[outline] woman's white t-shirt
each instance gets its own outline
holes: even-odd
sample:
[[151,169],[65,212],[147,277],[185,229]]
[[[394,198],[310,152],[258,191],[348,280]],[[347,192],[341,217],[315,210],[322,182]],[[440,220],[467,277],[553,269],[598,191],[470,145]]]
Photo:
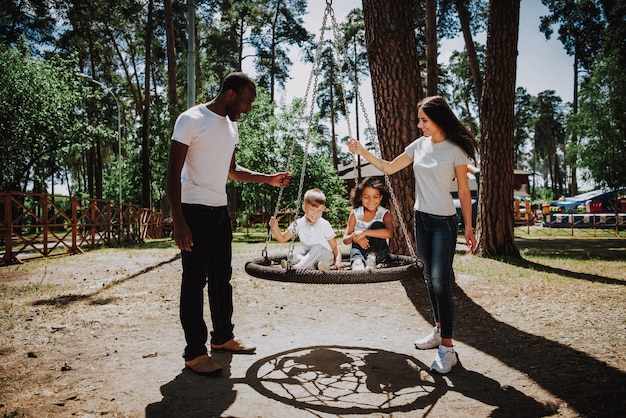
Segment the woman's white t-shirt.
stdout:
[[456,214],[453,198],[450,192],[455,175],[455,167],[468,164],[468,156],[460,147],[448,140],[436,143],[432,142],[431,137],[422,136],[407,146],[405,150],[407,154],[413,161],[413,169],[415,177],[416,196],[414,210],[426,213],[443,216],[451,216]]

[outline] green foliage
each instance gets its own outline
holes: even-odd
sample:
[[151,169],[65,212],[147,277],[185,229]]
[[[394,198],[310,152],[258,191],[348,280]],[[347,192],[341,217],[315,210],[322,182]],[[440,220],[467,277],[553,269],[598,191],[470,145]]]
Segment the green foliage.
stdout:
[[[451,103],[453,107],[459,111],[459,117],[478,138],[478,120],[479,98],[476,97],[476,87],[472,75],[467,52],[465,50],[461,52],[455,50],[451,55],[448,67],[442,70],[442,75],[440,83],[440,88],[446,91],[441,94]],[[476,51],[481,68],[485,58],[485,46],[475,42]]]
[[76,109],[81,107],[82,101],[81,95],[74,87],[75,77],[71,69],[74,63],[56,57],[45,61],[33,56],[26,48],[0,46],[0,59],[3,63],[3,69],[0,74],[0,132],[2,130],[0,164],[3,168],[0,177],[0,189],[26,190],[30,184],[35,191],[42,191],[46,180],[59,171],[70,151],[80,144],[79,135],[84,126],[76,114]]
[[542,171],[544,179],[549,179],[553,194],[557,196],[563,195],[565,188],[565,144],[566,140],[565,123],[565,114],[561,99],[551,89],[540,93],[537,97],[533,98],[531,103],[535,114],[534,125],[534,169]]
[[540,29],[549,40],[552,35],[554,25],[558,23],[558,38],[564,46],[567,53],[576,57],[578,65],[584,69],[591,70],[594,59],[601,50],[602,36],[604,25],[600,8],[597,0],[542,0],[542,3],[548,7],[551,13],[550,15],[541,17]]
[[515,110],[515,130],[514,135],[515,157],[515,167],[519,169],[532,169],[533,173],[535,170],[534,166],[535,160],[534,158],[529,161],[526,148],[530,140],[530,128],[532,124],[533,117],[532,100],[532,96],[528,94],[526,89],[522,87],[518,87],[516,91]]
[[[290,107],[282,107],[278,117],[267,95],[260,89],[252,111],[239,122],[240,141],[237,152],[237,164],[255,171],[267,173],[290,171],[293,175],[290,185],[283,190],[279,210],[293,209],[300,210],[296,203],[303,197],[298,194],[305,147],[306,135],[310,135],[310,144],[323,141],[314,130],[308,131],[308,126],[300,119],[301,103],[297,101]],[[317,187],[324,191],[327,197],[328,213],[324,216],[332,222],[344,223],[347,218],[347,194],[341,180],[332,165],[332,161],[328,153],[319,151],[311,145],[307,154],[306,167],[302,190],[302,195],[307,189]],[[265,184],[234,183],[237,197],[237,212],[253,212],[260,211],[274,213],[277,204],[279,189]]]
[[576,131],[581,138],[577,151],[579,158],[579,165],[589,169],[596,183],[615,189],[623,188],[626,184],[626,164],[624,164],[624,155],[626,151],[626,117],[624,111],[626,107],[626,78],[624,74],[624,68],[620,63],[620,58],[618,54],[607,56],[595,65],[590,77],[582,84],[580,94],[580,107],[579,112],[574,119],[574,126]]

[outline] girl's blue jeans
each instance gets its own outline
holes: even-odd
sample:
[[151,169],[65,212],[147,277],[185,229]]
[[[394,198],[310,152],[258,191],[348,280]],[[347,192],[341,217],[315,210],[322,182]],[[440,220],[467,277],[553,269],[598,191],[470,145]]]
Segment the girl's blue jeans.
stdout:
[[[352,244],[350,254],[350,260],[351,262],[357,259],[360,259],[364,262],[368,254],[372,253],[376,254],[376,262],[377,264],[385,262],[387,258],[389,249],[388,244],[386,239],[379,238],[367,237],[369,244],[369,248],[365,249],[355,243]],[[381,229],[385,228],[384,222],[377,222],[372,223],[369,229]]]
[[424,264],[424,276],[435,321],[441,323],[441,338],[452,338],[454,318],[454,304],[451,289],[451,278],[453,259],[455,252],[458,226],[456,215],[448,216],[439,216],[415,211],[415,236],[418,256]]

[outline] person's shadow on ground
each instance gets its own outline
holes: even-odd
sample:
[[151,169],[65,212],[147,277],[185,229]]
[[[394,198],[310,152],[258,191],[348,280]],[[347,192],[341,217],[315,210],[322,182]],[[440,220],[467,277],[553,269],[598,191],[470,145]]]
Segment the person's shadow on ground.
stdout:
[[[475,348],[526,375],[540,386],[562,400],[581,415],[587,417],[623,416],[626,406],[624,391],[626,384],[626,374],[584,353],[542,337],[530,334],[497,320],[469,297],[455,282],[453,292],[457,314],[455,318],[455,339]],[[487,404],[500,406],[491,416],[543,416],[538,409],[524,409],[532,406],[523,397],[515,396],[511,399],[512,388],[505,388],[479,373],[463,369],[457,370],[458,365],[448,376],[457,391]],[[427,320],[432,319],[431,308],[422,279],[413,281],[403,281],[406,292],[418,312]],[[545,405],[543,409],[548,413],[555,406]],[[607,340],[607,350],[611,349]]]
[[236,393],[233,387],[233,383],[230,378],[230,367],[232,360],[232,354],[220,354],[219,363],[223,368],[221,376],[209,377],[200,375],[186,368],[171,381],[161,386],[162,400],[158,402],[147,405],[146,410],[146,418],[180,417],[191,418],[196,417],[200,418],[219,417],[232,405],[236,397]]

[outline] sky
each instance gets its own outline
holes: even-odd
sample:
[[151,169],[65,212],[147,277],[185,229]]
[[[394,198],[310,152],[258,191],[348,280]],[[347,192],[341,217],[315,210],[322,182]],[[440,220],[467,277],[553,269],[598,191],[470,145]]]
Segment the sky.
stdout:
[[[553,90],[566,102],[571,102],[573,94],[573,58],[566,54],[560,41],[553,35],[550,40],[546,40],[545,35],[539,31],[540,17],[548,14],[548,9],[538,0],[521,0],[517,71],[516,84],[526,88],[529,94],[535,95],[546,90]],[[292,72],[293,78],[287,82],[285,90],[279,93],[286,100],[296,97],[304,98],[307,84],[311,71],[311,64],[303,64],[300,60],[299,50],[295,48],[289,53],[293,63]],[[327,0],[308,0],[308,12],[303,18],[306,29],[319,37]],[[350,10],[362,7],[362,0],[333,0],[332,6],[337,24],[341,24]],[[439,47],[439,64],[447,65],[449,57],[454,50],[463,50],[465,44],[461,36],[452,40],[444,40]],[[358,89],[365,103],[367,117],[374,123],[373,101],[371,94],[371,85],[368,80]],[[486,34],[484,33],[477,38],[481,43],[485,42]],[[332,35],[328,30],[325,34],[325,39],[331,39]],[[244,63],[244,70],[254,74],[253,70],[247,70]],[[310,92],[307,100],[310,101]]]

